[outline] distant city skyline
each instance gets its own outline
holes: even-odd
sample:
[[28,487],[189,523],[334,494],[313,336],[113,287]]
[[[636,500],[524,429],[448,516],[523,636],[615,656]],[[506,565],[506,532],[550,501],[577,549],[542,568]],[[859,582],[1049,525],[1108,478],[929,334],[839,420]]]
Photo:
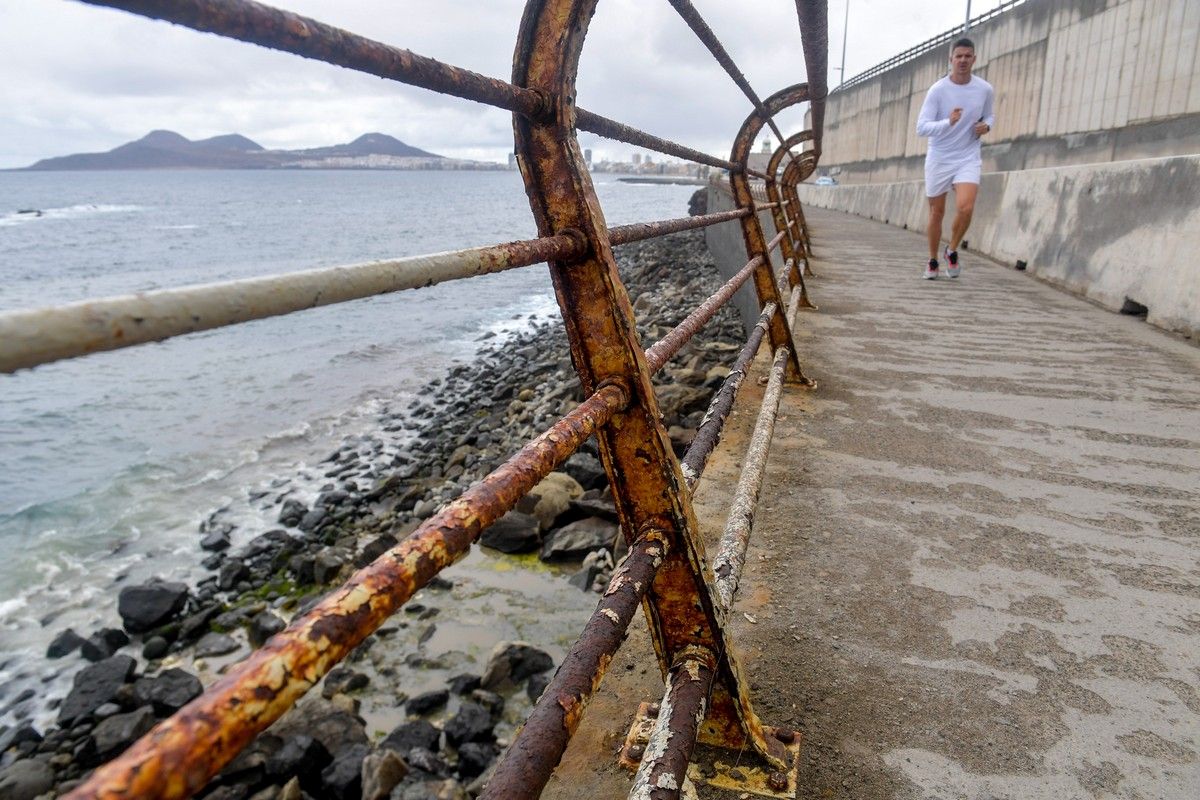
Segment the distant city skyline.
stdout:
[[[272,149],[297,149],[346,140],[364,130],[376,130],[448,157],[506,163],[512,144],[510,113],[266,49],[68,0],[7,0],[0,8],[0,67],[7,78],[0,87],[0,167],[25,167],[42,158],[72,153],[105,151],[159,128],[176,130],[193,139],[238,132]],[[627,0],[600,2],[582,57],[578,84],[580,106],[717,156],[727,154],[734,132],[750,109],[745,98],[666,2],[648,4]],[[375,0],[336,4],[325,0],[287,0],[273,4],[402,48],[497,78],[507,79],[523,0],[493,0],[487,3]],[[696,6],[762,97],[805,78],[795,6],[791,0],[749,0],[736,4],[695,0]],[[915,0],[852,0],[845,70],[850,76],[961,22],[964,6]],[[845,4],[834,0],[829,8],[830,86],[838,84]],[[634,148],[583,132],[579,144],[593,151],[594,161],[630,161]],[[798,109],[778,121],[784,130],[800,129],[803,113]],[[975,1],[971,13],[986,13],[1001,0]]]

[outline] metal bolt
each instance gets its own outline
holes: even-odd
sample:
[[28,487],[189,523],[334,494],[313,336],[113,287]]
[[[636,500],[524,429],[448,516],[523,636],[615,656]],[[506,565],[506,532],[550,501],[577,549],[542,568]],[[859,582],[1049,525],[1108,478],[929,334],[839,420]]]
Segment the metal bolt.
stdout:
[[774,790],[781,792],[787,789],[789,783],[787,775],[780,771],[775,771],[770,773],[767,780],[769,787]]
[[785,744],[790,744],[794,742],[796,737],[796,732],[788,728],[778,728],[773,732],[776,739]]
[[630,760],[636,761],[640,761],[644,754],[644,745],[636,744],[629,747],[628,754]]
[[652,703],[647,708],[647,715],[653,718],[657,718],[660,711],[660,705],[657,703]]

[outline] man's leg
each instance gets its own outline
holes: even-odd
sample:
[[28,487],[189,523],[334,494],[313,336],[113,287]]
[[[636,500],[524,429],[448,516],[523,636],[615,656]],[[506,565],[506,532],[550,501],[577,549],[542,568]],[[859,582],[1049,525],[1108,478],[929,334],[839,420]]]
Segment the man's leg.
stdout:
[[974,207],[979,187],[976,183],[955,183],[954,187],[956,200],[956,214],[953,222],[949,250],[956,251],[964,236],[972,219]]
[[940,243],[946,202],[946,193],[933,197],[928,198],[930,211],[927,231],[930,259],[936,259],[938,255],[938,248]]

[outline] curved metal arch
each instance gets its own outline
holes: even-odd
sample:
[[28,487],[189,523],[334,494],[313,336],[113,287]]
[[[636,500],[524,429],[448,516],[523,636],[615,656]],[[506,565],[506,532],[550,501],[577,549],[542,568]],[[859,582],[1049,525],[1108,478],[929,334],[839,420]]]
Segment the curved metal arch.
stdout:
[[[774,273],[762,228],[757,216],[752,214],[742,219],[743,237],[748,257],[763,259],[754,273],[754,281],[761,309],[773,301],[777,305],[769,326],[772,349],[787,345],[791,351],[786,378],[808,385],[812,383],[803,375],[785,311],[786,305],[781,302],[774,278]],[[782,89],[766,99],[759,110],[752,112],[742,124],[732,147],[730,161],[741,164],[747,163],[753,144],[764,125],[780,111],[809,100],[808,84],[800,83]],[[744,170],[730,173],[731,191],[738,208],[753,208],[754,202],[747,174]]]
[[[780,165],[784,156],[788,155],[791,149],[807,141],[814,140],[814,131],[807,129],[790,136],[774,151],[768,164],[767,175],[774,179],[778,174]],[[798,156],[793,156],[792,160],[797,160],[813,153],[813,151],[804,151]]]
[[[513,85],[540,92],[549,99],[552,113],[539,119],[513,114],[516,155],[539,231],[575,232],[589,243],[585,256],[548,262],[571,348],[572,358],[586,394],[609,381],[623,386],[631,402],[596,434],[625,537],[632,543],[644,530],[662,530],[670,539],[668,554],[646,596],[646,613],[664,681],[682,652],[711,651],[717,666],[709,710],[699,732],[702,740],[734,749],[749,745],[777,769],[786,767],[786,749],[773,737],[768,737],[750,702],[748,682],[742,677],[732,641],[712,589],[715,581],[699,532],[686,484],[658,410],[629,298],[619,277],[603,215],[575,133],[575,81],[580,54],[597,0],[528,0],[521,24],[514,58]],[[581,708],[588,698],[560,698],[560,706]]]
[[805,151],[800,157],[790,162],[784,170],[782,181],[791,171],[793,183],[797,183],[807,179],[815,170],[819,161],[811,151]]
[[[782,202],[778,178],[779,166],[785,155],[791,155],[792,148],[814,139],[814,132],[810,129],[794,134],[781,143],[769,160],[765,185],[768,199],[774,205],[772,213],[777,232],[786,232],[782,242],[782,254],[788,267],[787,284],[794,289],[798,283],[800,292],[798,307],[814,309],[818,308],[810,300],[803,277],[812,274],[808,261],[808,252],[804,240],[805,233],[803,224],[798,231],[790,222],[801,213],[798,205],[792,205],[791,214],[787,213],[786,205],[791,203],[791,198]],[[802,159],[814,160],[816,156],[809,151],[792,157],[792,162]],[[798,263],[801,258],[804,262],[803,274]]]
[[801,159],[792,162],[786,167],[781,181],[786,195],[786,202],[794,211],[799,222],[806,257],[804,276],[816,276],[811,269],[809,260],[812,255],[811,239],[796,188],[799,183],[805,180],[815,172],[817,161],[816,157],[806,158],[802,156]]

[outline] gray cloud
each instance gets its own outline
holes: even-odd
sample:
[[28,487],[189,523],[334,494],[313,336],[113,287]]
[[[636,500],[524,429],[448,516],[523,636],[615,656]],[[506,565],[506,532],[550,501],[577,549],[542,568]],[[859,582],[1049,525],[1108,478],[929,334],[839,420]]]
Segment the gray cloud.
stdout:
[[[272,51],[67,0],[7,0],[0,8],[0,157],[0,167],[24,166],[40,158],[74,152],[107,150],[156,128],[171,128],[193,139],[237,131],[269,147],[305,147],[345,141],[371,129],[386,132],[414,145],[450,156],[503,160],[511,147],[511,117],[506,112]],[[578,85],[580,106],[722,157],[727,154],[734,133],[751,106],[664,0],[602,0],[592,23],[582,58]],[[519,0],[357,0],[285,0],[277,5],[418,53],[502,79],[508,79],[523,2]],[[759,94],[764,96],[805,78],[794,5],[790,0],[693,0]],[[847,72],[852,75],[961,21],[965,3],[930,3],[925,0],[852,0]],[[843,2],[833,0],[830,12],[830,66],[840,64]],[[581,144],[613,157],[626,158],[633,148],[582,134]],[[788,134],[803,124],[797,113],[780,126]],[[999,3],[975,1],[977,14]]]

